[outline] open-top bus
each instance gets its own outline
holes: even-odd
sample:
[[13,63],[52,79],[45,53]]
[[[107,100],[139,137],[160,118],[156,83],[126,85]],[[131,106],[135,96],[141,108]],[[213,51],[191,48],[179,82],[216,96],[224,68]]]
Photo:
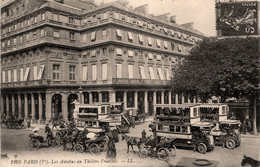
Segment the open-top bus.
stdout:
[[216,145],[220,145],[225,146],[230,149],[232,149],[240,145],[241,141],[241,135],[239,131],[240,125],[241,124],[239,120],[233,120],[227,119],[228,109],[228,108],[227,104],[221,103],[212,103],[210,104],[206,103],[203,103],[199,104],[199,109],[201,113],[201,121],[206,122],[210,122],[214,124],[214,128],[211,129],[210,133],[213,135],[214,139]]
[[194,148],[201,153],[205,153],[207,151],[214,149],[214,143],[213,138],[210,134],[202,133],[201,129],[203,125],[203,128],[212,126],[211,124],[209,125],[203,124],[200,120],[200,112],[197,104],[158,104],[155,105],[156,111],[155,115],[156,123],[155,121],[156,127],[156,136],[160,138],[161,137],[174,138],[172,144],[178,147],[190,147]]

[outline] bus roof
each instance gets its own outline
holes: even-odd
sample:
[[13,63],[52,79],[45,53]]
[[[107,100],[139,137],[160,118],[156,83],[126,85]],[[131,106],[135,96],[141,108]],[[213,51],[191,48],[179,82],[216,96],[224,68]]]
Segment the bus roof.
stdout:
[[121,105],[125,102],[96,102],[92,104],[101,105]]
[[167,107],[182,108],[188,108],[197,106],[200,104],[190,103],[186,103],[184,104],[155,104],[154,107]]
[[81,107],[94,108],[98,108],[100,106],[108,106],[108,104],[76,104],[75,107]]
[[199,105],[200,107],[209,108],[217,108],[224,105],[228,105],[225,103],[200,103]]

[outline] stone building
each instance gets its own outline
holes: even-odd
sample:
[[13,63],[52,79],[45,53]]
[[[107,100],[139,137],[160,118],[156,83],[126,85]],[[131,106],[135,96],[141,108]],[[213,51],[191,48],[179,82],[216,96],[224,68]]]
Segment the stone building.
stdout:
[[78,100],[80,103],[91,104],[95,102],[123,102],[127,109],[136,108],[141,113],[153,114],[153,104],[158,103],[189,103],[196,102],[196,98],[186,95],[176,94],[171,91],[169,83],[175,68],[185,59],[190,49],[205,36],[191,27],[192,23],[180,25],[176,23],[176,18],[167,13],[159,16],[154,16],[147,13],[147,4],[136,8],[130,7],[122,3],[114,2],[98,6],[91,1],[69,0],[14,0],[1,7],[1,49],[1,113],[27,119],[31,117],[34,122],[42,123],[60,115],[67,121],[72,117],[74,100]]

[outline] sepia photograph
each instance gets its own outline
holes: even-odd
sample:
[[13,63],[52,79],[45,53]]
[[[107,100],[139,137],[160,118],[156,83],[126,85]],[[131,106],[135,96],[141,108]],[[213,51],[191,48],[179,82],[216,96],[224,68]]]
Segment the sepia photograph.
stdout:
[[1,13],[0,78],[0,106],[1,122],[0,137],[1,167],[151,167],[260,167],[260,0],[0,0]]

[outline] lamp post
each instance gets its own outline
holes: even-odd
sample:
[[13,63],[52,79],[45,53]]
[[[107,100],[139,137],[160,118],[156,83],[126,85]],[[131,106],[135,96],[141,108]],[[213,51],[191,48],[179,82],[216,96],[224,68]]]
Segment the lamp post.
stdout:
[[79,90],[80,98],[80,104],[82,104],[82,92],[83,94],[82,89],[83,91],[82,87],[79,87],[78,92]]

